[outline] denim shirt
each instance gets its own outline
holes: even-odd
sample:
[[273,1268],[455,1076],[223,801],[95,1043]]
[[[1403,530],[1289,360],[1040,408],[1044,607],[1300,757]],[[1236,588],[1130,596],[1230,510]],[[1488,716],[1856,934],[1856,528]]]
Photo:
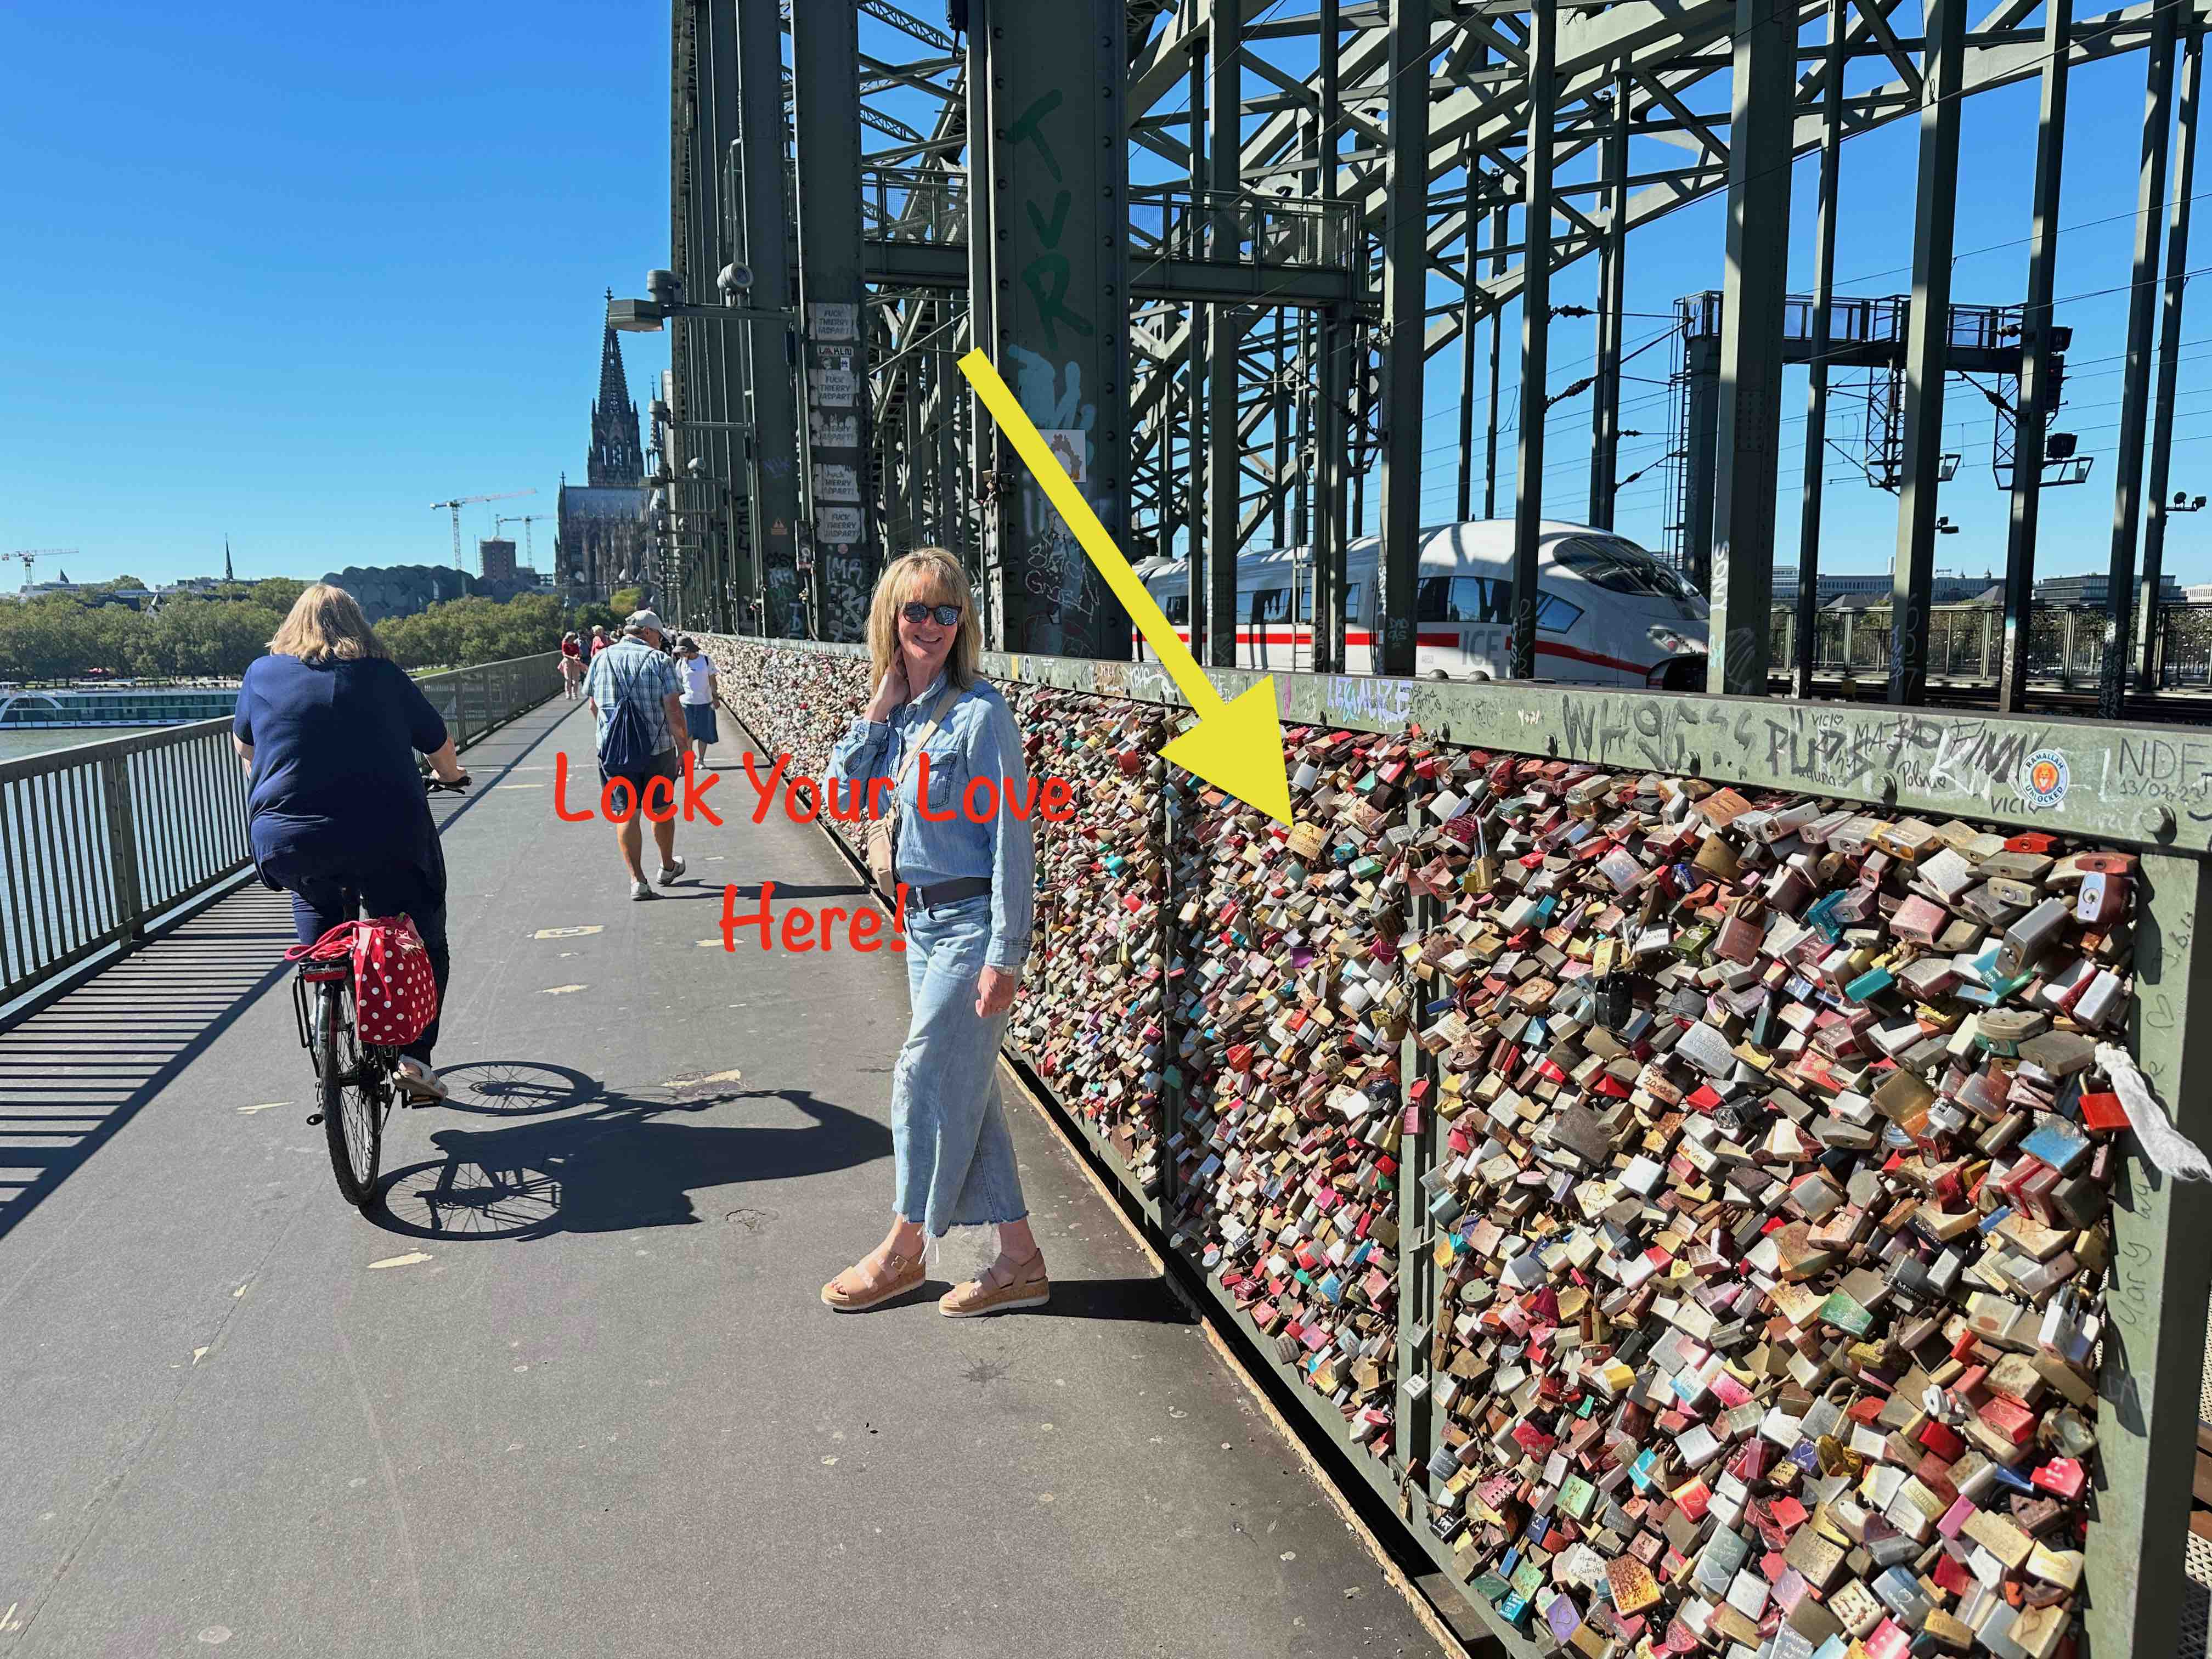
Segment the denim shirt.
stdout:
[[[1022,736],[1011,709],[997,690],[980,679],[955,702],[927,744],[930,818],[921,816],[917,798],[923,769],[918,756],[899,791],[896,876],[902,883],[924,886],[953,879],[987,877],[993,882],[987,966],[1018,970],[1029,952],[1033,923],[1035,857],[1034,822],[1005,808],[997,799],[1008,789],[1026,804],[1030,787]],[[909,737],[922,726],[948,684],[942,671],[928,689],[882,723],[856,717],[833,750],[829,770],[843,799],[846,787],[896,776]],[[979,777],[992,781],[995,809],[985,823],[974,823],[962,808],[969,783]]]

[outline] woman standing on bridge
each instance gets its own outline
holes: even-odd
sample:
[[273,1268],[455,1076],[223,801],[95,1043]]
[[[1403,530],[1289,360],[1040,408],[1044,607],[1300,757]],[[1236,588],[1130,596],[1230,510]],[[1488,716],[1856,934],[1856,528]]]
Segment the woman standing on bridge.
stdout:
[[[441,717],[414,681],[390,660],[353,596],[335,586],[307,586],[261,658],[250,663],[241,680],[234,722],[234,744],[250,775],[250,835],[256,869],[266,886],[291,891],[297,937],[307,945],[362,910],[371,916],[408,915],[425,946],[442,1006],[450,968],[445,924],[447,880],[441,848],[415,758],[420,751],[446,782],[467,781]],[[434,1018],[404,1051],[396,1082],[416,1098],[444,1099],[449,1091],[428,1065],[440,1024]]]
[[575,632],[570,631],[563,634],[561,644],[561,669],[568,699],[574,702],[580,697],[584,675],[583,648]]
[[[997,1079],[997,1058],[1030,940],[1035,851],[1029,822],[1001,810],[980,824],[957,809],[969,779],[981,777],[1019,799],[1028,786],[1022,735],[1004,698],[977,675],[981,633],[969,580],[955,556],[940,548],[923,548],[890,562],[876,586],[868,625],[874,696],[832,753],[830,788],[868,793],[872,779],[893,780],[896,878],[904,884],[911,1024],[894,1069],[895,1216],[877,1249],[823,1288],[822,1300],[840,1311],[870,1309],[918,1288],[927,1279],[924,1252],[955,1226],[996,1225],[1000,1254],[979,1276],[940,1298],[939,1311],[955,1318],[1044,1304],[1051,1287],[1030,1225]],[[925,787],[931,817],[919,811]]]

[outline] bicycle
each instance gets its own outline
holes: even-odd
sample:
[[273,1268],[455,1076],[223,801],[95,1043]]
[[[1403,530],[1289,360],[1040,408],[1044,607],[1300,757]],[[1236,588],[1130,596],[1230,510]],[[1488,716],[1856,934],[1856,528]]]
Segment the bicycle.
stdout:
[[[353,964],[349,957],[329,962],[303,961],[293,981],[295,1018],[301,1045],[310,1054],[316,1078],[317,1108],[307,1121],[324,1126],[337,1184],[346,1201],[367,1213],[376,1196],[383,1127],[400,1092],[394,1080],[401,1054],[398,1047],[360,1042],[355,1015]],[[424,784],[428,793],[461,793],[472,781],[466,773],[450,783],[431,777]]]

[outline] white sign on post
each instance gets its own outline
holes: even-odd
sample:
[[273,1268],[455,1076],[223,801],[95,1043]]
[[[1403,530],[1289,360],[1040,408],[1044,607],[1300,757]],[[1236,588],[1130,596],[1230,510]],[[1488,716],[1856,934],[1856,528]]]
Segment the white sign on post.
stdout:
[[850,449],[859,447],[858,415],[837,416],[811,409],[808,415],[811,442],[816,449]]
[[858,503],[860,500],[858,471],[854,465],[817,461],[813,470],[813,495],[817,502]]
[[849,302],[811,302],[808,307],[811,336],[817,342],[849,342],[856,339],[858,306]]
[[861,512],[857,507],[820,506],[816,509],[815,532],[817,542],[830,544],[850,544],[858,543],[861,538]]

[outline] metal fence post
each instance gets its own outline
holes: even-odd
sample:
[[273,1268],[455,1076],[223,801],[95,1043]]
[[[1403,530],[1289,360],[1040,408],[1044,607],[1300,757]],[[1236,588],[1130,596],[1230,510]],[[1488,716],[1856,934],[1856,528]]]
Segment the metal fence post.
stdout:
[[1156,1097],[1158,1122],[1156,1129],[1161,1170],[1155,1220],[1164,1250],[1176,1232],[1173,1221],[1181,1182],[1176,1152],[1168,1144],[1183,1130],[1189,1081],[1181,1066],[1180,1041],[1170,972],[1178,945],[1174,887],[1175,848],[1181,817],[1173,802],[1172,768],[1155,750],[1148,766],[1156,789],[1152,827],[1160,862],[1156,939],[1160,994],[1160,1063]]
[[[2212,1266],[2212,1205],[2181,1195],[2138,1152],[2124,1161],[2113,1193],[2113,1260],[2110,1262],[2098,1436],[2105,1505],[2092,1524],[2086,1618],[2092,1651],[2100,1655],[2177,1653],[2187,1582],[2183,1559],[2193,1475],[2208,1279]],[[2140,1069],[2182,1134],[2203,1145],[2212,1127],[2212,1000],[2204,975],[2212,973],[2212,936],[2203,927],[2212,908],[2212,864],[2167,854],[2145,853],[2142,866],[2149,899],[2140,906],[2135,943],[2136,1000],[2131,1017]]]
[[[1418,1041],[1424,1004],[1419,967],[1414,968],[1407,1030],[1401,1043],[1397,1188],[1396,1389],[1394,1402],[1401,1494],[1419,1479],[1431,1453],[1432,1404],[1425,1389],[1415,1397],[1406,1391],[1409,1380],[1428,1373],[1427,1355],[1434,1317],[1435,1289],[1426,1244],[1428,1228],[1427,1191],[1422,1182],[1431,1169],[1436,1064]],[[1409,921],[1416,938],[1423,938],[1442,921],[1435,899],[1425,894],[1412,897]],[[1415,1085],[1425,1079],[1427,1099],[1416,1101]]]
[[100,760],[100,775],[105,802],[108,851],[113,866],[118,926],[125,949],[143,938],[144,919],[127,755],[110,753]]

